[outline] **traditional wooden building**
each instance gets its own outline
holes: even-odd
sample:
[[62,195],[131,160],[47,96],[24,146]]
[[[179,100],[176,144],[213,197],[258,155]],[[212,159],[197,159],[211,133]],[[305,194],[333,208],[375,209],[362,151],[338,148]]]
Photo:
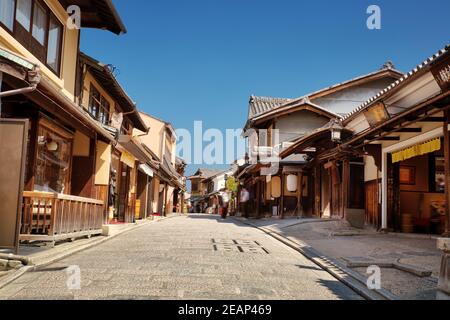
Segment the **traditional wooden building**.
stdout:
[[177,138],[175,130],[171,124],[146,113],[140,111],[140,115],[148,129],[145,133],[137,127],[133,132],[134,138],[140,141],[144,148],[151,153],[153,161],[156,163],[157,167],[154,171],[154,176],[149,187],[148,208],[147,210],[148,214],[153,214],[166,215],[175,212],[181,212],[184,192],[186,191],[185,184],[185,177],[179,172],[184,172],[185,165],[183,160],[176,157],[176,146]]
[[[76,98],[82,108],[101,126],[111,134],[114,144],[106,139],[98,138],[95,146],[96,152],[96,160],[94,188],[96,198],[103,201],[105,205],[104,222],[132,222],[137,219],[146,219],[146,206],[148,194],[147,186],[153,177],[154,160],[149,152],[143,147],[139,141],[133,138],[133,129],[147,131],[147,127],[140,115],[135,104],[127,94],[114,75],[114,68],[110,65],[102,63],[80,52],[79,63],[78,82]],[[87,136],[80,136],[78,147],[81,151],[84,145],[86,155],[89,147]],[[77,171],[75,178],[88,182],[86,171]],[[80,157],[76,159],[81,166],[86,158]],[[82,141],[86,141],[83,146]]]
[[[109,131],[92,118],[88,112],[79,106],[77,99],[77,71],[79,52],[80,30],[68,28],[66,23],[69,19],[66,9],[68,5],[79,5],[82,10],[81,27],[105,29],[117,34],[127,32],[110,0],[99,0],[95,2],[54,0],[43,1],[39,0],[2,0],[0,18],[0,54],[1,118],[27,119],[29,125],[24,177],[25,184],[24,189],[22,222],[20,228],[20,240],[40,240],[51,241],[101,233],[104,210],[104,202],[96,198],[95,184],[97,155],[96,148],[98,141],[103,141],[107,144],[114,141]],[[20,143],[16,141],[6,141],[2,139],[0,143],[2,150],[7,150],[9,143]]]
[[380,70],[343,82],[296,99],[287,99],[260,97],[252,96],[250,100],[248,120],[244,128],[244,134],[248,139],[249,150],[247,164],[239,171],[237,176],[241,183],[250,192],[250,202],[248,215],[258,217],[266,215],[288,216],[311,215],[317,213],[317,200],[312,197],[314,185],[314,176],[303,169],[308,162],[311,154],[316,152],[315,146],[311,145],[301,153],[293,154],[279,158],[279,153],[288,148],[296,141],[308,136],[331,121],[336,120],[392,82],[400,78],[403,74],[393,68],[392,63],[386,63]]
[[203,168],[199,168],[194,175],[187,177],[187,178],[191,183],[191,196],[190,200],[195,212],[200,213],[204,212],[206,208],[210,205],[209,201],[210,199],[209,194],[214,191],[214,183],[213,178],[224,172],[219,170]]
[[346,115],[334,126],[329,125],[314,133],[297,141],[282,153],[282,157],[303,152],[311,144],[317,145],[317,150],[308,163],[308,167],[329,177],[317,184],[314,195],[317,200],[317,215],[324,215],[324,207],[321,203],[330,204],[332,216],[344,217],[356,226],[371,225],[379,229],[400,232],[414,232],[440,234],[449,233],[450,144],[449,140],[450,72],[450,55],[448,46],[426,60],[400,79],[394,82]]

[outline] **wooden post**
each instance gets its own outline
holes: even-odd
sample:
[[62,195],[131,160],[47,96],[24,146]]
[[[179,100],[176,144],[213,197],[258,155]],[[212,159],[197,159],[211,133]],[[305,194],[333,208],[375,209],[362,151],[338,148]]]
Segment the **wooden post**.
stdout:
[[162,216],[167,216],[167,203],[168,189],[168,185],[169,184],[165,183],[164,192],[163,209]]
[[303,216],[303,207],[302,203],[303,187],[303,172],[302,170],[299,174],[298,172],[298,178],[297,197],[297,216]]
[[343,161],[342,180],[341,184],[342,188],[341,198],[341,215],[345,220],[347,211],[348,205],[348,194],[349,188],[350,168],[350,163],[348,159],[347,159]]
[[314,200],[314,212],[316,216],[317,217],[321,217],[321,170],[320,165],[319,165],[314,168],[314,196],[313,194]]
[[446,215],[445,232],[445,236],[450,236],[450,135],[449,131],[450,117],[450,112],[445,110],[445,116],[446,120],[444,123],[444,142],[445,164],[445,185],[446,207]]
[[284,219],[285,215],[284,217],[284,188],[285,184],[284,179],[284,175],[282,171],[281,172],[281,189],[280,206],[281,213],[280,215],[281,219]]
[[256,201],[256,213],[258,219],[260,216],[260,209],[261,191],[261,181],[258,179],[256,182],[256,197],[255,195]]

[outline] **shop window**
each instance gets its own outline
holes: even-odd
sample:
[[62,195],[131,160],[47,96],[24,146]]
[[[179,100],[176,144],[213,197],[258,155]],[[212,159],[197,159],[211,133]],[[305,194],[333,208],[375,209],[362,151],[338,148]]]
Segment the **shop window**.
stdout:
[[35,178],[35,191],[50,192],[66,194],[69,190],[68,189],[71,167],[72,140],[68,135],[64,135],[54,130],[42,123],[41,122],[38,129],[37,146],[37,156]]
[[434,155],[430,155],[429,161],[430,163],[430,191],[438,193],[445,193],[445,160],[444,156]]
[[1,24],[11,31],[13,30],[14,13],[15,1],[13,0],[1,0],[0,3],[0,20]]

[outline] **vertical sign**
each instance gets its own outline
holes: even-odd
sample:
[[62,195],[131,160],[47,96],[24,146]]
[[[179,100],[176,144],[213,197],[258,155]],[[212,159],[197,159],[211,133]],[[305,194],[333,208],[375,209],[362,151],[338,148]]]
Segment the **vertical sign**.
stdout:
[[448,56],[447,58],[432,67],[432,73],[434,77],[443,91],[449,90],[450,88],[450,59]]
[[28,130],[28,120],[0,119],[0,182],[0,248],[13,249],[17,252],[19,243],[19,233],[22,211],[23,191]]

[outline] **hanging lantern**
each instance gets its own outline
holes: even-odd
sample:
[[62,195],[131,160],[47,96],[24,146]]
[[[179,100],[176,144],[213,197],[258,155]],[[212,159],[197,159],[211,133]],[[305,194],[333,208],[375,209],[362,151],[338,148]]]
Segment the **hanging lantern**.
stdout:
[[337,143],[341,142],[342,136],[342,132],[343,128],[340,124],[335,121],[334,121],[330,128],[331,132],[331,139],[332,141]]
[[292,174],[287,176],[287,190],[290,192],[296,192],[298,188],[298,176]]
[[276,176],[277,177],[272,177],[271,184],[271,194],[273,198],[280,198],[281,196],[281,181],[280,177]]

